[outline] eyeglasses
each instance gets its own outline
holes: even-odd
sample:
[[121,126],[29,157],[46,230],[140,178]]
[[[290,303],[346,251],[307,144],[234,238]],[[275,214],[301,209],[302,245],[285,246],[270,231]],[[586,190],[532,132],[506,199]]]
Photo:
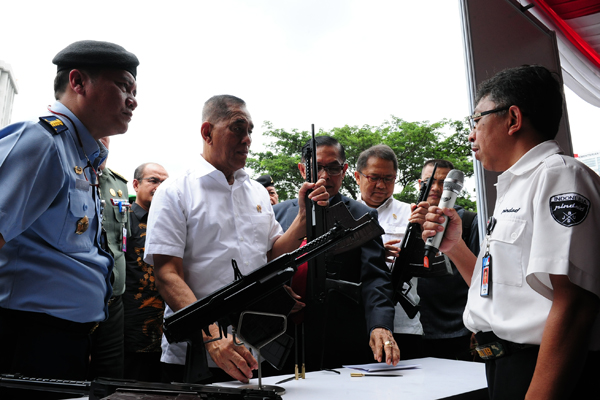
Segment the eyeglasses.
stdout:
[[504,106],[506,107],[502,107],[487,111],[476,113],[468,117],[467,116],[471,130],[474,130],[476,127],[478,122],[483,116],[507,110],[511,107],[509,106]]
[[367,179],[369,183],[373,183],[376,184],[380,181],[383,181],[386,185],[394,182],[396,178],[396,176],[388,176],[382,177],[376,176],[366,175],[359,171],[358,171],[360,175],[361,175]]
[[335,176],[340,175],[343,171],[343,165],[334,165],[326,166],[318,165],[318,172],[319,176],[323,171],[326,171],[329,176]]
[[165,181],[166,180],[158,180],[160,179],[153,177],[149,177],[151,178],[143,178],[139,180],[147,180],[148,182],[149,183],[153,185],[159,185]]

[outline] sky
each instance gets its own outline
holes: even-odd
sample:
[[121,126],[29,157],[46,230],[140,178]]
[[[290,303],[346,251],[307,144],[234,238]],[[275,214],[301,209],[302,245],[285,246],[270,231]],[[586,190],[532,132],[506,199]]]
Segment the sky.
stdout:
[[[275,128],[309,130],[311,125],[325,130],[346,125],[379,125],[392,115],[408,121],[438,121],[444,118],[461,119],[470,113],[467,89],[459,0],[402,1],[392,0],[297,0],[144,1],[130,0],[93,2],[55,0],[50,3],[35,0],[4,2],[1,6],[0,60],[12,66],[19,92],[14,101],[12,122],[36,118],[47,113],[46,106],[53,102],[53,82],[57,67],[50,62],[56,53],[74,41],[88,39],[118,43],[139,57],[137,108],[126,134],[112,137],[108,167],[128,178],[131,194],[134,169],[141,163],[152,161],[162,164],[173,177],[193,166],[202,150],[200,132],[202,103],[215,94],[232,94],[245,100],[255,125],[251,150],[264,151],[263,122],[270,121]],[[575,153],[586,154],[600,150],[600,109],[587,104],[566,88],[566,98]]]

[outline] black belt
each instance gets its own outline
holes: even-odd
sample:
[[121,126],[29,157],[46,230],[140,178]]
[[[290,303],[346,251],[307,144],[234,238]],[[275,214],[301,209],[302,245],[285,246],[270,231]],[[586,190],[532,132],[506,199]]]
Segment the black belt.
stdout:
[[540,346],[529,344],[520,344],[501,339],[492,332],[479,332],[475,334],[478,344],[475,349],[480,357],[485,360],[491,360],[510,355],[528,348],[537,347]]
[[52,328],[75,334],[92,334],[97,327],[99,323],[95,322],[81,323],[67,320],[41,313],[0,308],[0,315],[14,320],[15,324],[23,325],[28,324],[45,325]]

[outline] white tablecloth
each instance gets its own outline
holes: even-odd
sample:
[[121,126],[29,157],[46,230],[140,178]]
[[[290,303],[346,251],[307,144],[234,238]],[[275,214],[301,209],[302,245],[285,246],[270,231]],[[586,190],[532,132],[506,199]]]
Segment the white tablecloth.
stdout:
[[[420,368],[407,370],[381,373],[392,373],[401,374],[401,377],[350,377],[351,372],[360,372],[351,369],[341,368],[339,375],[329,371],[321,371],[308,373],[305,380],[293,380],[277,385],[285,388],[286,393],[282,396],[283,400],[310,399],[338,399],[342,400],[391,399],[433,400],[478,391],[486,394],[487,388],[484,364],[480,363],[459,361],[431,358],[401,361],[400,364],[419,364]],[[271,385],[291,375],[263,378],[262,385]],[[222,386],[239,387],[245,386],[238,382],[218,383]],[[251,379],[250,384],[258,385],[258,379]],[[472,393],[464,398],[479,398]]]

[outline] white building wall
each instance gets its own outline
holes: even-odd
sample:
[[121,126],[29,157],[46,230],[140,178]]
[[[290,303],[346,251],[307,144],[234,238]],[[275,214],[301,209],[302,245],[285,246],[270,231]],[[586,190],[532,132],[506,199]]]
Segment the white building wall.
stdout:
[[11,123],[12,108],[14,97],[18,92],[16,81],[12,72],[10,65],[0,60],[0,128],[1,128]]
[[600,175],[600,153],[596,152],[597,153],[593,153],[582,155],[575,155],[578,160],[585,164],[591,169],[595,171],[596,173]]

